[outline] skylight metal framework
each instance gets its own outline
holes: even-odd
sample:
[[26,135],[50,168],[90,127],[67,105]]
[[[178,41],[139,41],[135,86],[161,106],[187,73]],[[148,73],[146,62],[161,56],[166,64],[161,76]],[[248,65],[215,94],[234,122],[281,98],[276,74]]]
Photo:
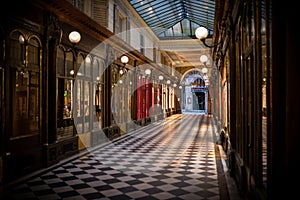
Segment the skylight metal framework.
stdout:
[[215,0],[128,0],[129,2],[137,12],[144,20],[147,24],[159,38],[163,39],[165,37],[194,37],[194,31],[197,27],[202,26],[206,27],[212,35],[214,25],[215,9]]

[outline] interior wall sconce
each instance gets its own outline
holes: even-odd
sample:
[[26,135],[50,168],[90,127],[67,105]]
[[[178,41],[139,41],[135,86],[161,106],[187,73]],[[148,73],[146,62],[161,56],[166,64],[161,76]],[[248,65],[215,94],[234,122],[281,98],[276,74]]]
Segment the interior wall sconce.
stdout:
[[206,28],[202,26],[198,27],[195,31],[195,36],[207,47],[212,48],[218,46],[220,44],[221,44],[222,41],[218,42],[220,43],[212,44],[210,45],[206,43],[206,39],[207,39],[209,33],[207,28]]
[[119,70],[120,75],[122,75],[127,71],[126,66],[127,62],[128,64],[129,58],[125,55],[124,54],[121,58],[121,63],[122,61],[123,65]]

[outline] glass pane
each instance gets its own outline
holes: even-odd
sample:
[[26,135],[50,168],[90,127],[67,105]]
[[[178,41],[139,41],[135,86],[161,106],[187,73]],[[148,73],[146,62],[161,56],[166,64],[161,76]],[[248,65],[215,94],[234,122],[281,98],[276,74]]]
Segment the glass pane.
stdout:
[[101,100],[102,91],[101,90],[101,85],[99,84],[94,84],[95,97],[94,101],[95,109],[94,124],[94,128],[98,128],[97,127],[101,128],[102,118]]
[[16,69],[12,69],[12,73],[14,76],[14,80],[13,87],[16,87],[13,91],[13,121],[13,136],[19,136],[24,135],[28,133],[29,127],[28,104],[28,92],[29,94],[28,85],[28,73],[27,73],[16,71]]
[[81,103],[81,92],[82,84],[82,80],[77,80],[77,85],[76,90],[77,88],[76,99],[77,97],[76,101],[76,105],[77,115],[79,118],[82,114]]
[[90,97],[90,85],[88,81],[85,81],[84,84],[84,131],[88,131],[90,129],[89,125],[90,121],[90,116],[89,118],[90,112],[90,101],[89,103]]
[[76,67],[77,73],[78,76],[83,76],[84,72],[84,67],[82,54],[81,56],[80,54],[77,58],[77,67],[76,65],[77,69]]
[[174,32],[174,36],[182,36],[181,25],[182,24],[178,23],[177,24],[173,26]]
[[92,74],[92,78],[94,82],[98,82],[100,78],[99,76],[100,76],[99,68],[99,64],[97,60],[95,59],[92,66],[92,72],[93,70]]
[[199,25],[193,22],[191,24],[192,28],[191,26],[191,31],[193,35],[195,34],[195,30],[199,27]]
[[73,72],[74,72],[73,55],[74,54],[70,52],[66,54],[66,68],[67,72],[66,73],[68,77],[72,77],[74,76]]
[[58,48],[57,51],[57,56],[56,71],[57,71],[56,73],[61,76],[64,76],[64,53],[62,49]]
[[73,93],[73,80],[67,80],[66,78],[65,82],[64,91],[63,97],[64,95],[64,104],[63,117],[64,119],[73,117],[72,116],[72,109],[73,101],[72,97]]
[[12,38],[10,46],[10,50],[9,54],[11,58],[11,64],[17,66],[23,66],[25,63],[25,53],[24,36],[16,32],[12,34]]
[[88,57],[90,56],[86,57],[85,62],[85,75],[86,77],[90,77],[91,75],[91,61],[92,61],[90,57]]
[[73,121],[72,117],[73,117],[72,113],[73,101],[73,80],[69,79],[59,78],[57,80],[58,89],[57,98],[57,127],[60,128],[59,131],[58,135],[64,137],[72,136],[73,134],[73,129],[72,124],[73,126]]
[[183,36],[190,36],[191,35],[190,22],[190,21],[186,19],[185,18],[182,22]]
[[[152,29],[157,36],[162,37],[169,36],[160,33],[164,32],[175,24],[179,23],[183,19],[188,19],[204,25],[210,30],[213,30],[213,26],[215,6],[215,1],[206,1],[203,0],[199,1],[182,1],[185,3],[181,3],[178,1],[151,1],[147,3],[138,2],[134,1],[129,1],[135,9],[145,21]],[[184,35],[191,33],[184,31]],[[182,32],[177,31],[178,34]]]
[[29,104],[29,117],[30,127],[30,131],[37,131],[39,127],[39,74],[35,72],[31,72],[30,75],[30,85]]
[[104,76],[105,66],[104,61],[102,61],[100,62],[99,71],[99,75],[100,81],[98,82],[103,83],[104,83]]
[[76,124],[77,132],[79,133],[83,133],[83,114],[82,116],[83,110],[83,104],[82,87],[82,80],[76,80],[76,102],[75,106],[76,114]]
[[60,78],[58,78],[57,81],[58,92],[57,95],[57,118],[58,122],[57,127],[63,127],[64,110],[64,79]]
[[166,31],[165,32],[165,36],[170,36],[170,37],[174,36],[173,33],[173,29],[171,28]]
[[124,121],[125,115],[124,117],[125,111],[125,90],[126,90],[128,89],[124,87],[124,84],[122,84],[120,88],[120,96],[119,101],[120,103],[119,107],[121,110],[119,111],[120,115],[120,122],[123,123]]
[[11,69],[12,74],[14,75],[12,79],[13,85],[13,100],[12,104],[13,110],[12,117],[13,115],[13,137],[25,135],[39,130],[39,74],[34,72],[28,72],[18,71],[12,67]]
[[28,61],[29,67],[34,67],[38,68],[39,66],[39,60],[40,62],[39,55],[40,57],[39,48],[39,44],[37,40],[35,39],[31,39],[33,40],[30,40],[28,48]]

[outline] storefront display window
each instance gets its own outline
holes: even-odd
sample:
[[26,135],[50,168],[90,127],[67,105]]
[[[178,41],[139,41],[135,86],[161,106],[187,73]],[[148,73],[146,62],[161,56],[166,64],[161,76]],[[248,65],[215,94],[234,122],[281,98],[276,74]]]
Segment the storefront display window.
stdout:
[[56,63],[57,81],[57,131],[58,139],[62,139],[72,137],[74,133],[73,130],[73,106],[74,102],[73,98],[74,82],[74,73],[73,52],[71,51],[65,51],[63,47],[59,47],[57,50],[57,61]]
[[80,64],[77,75],[75,85],[75,99],[74,106],[76,110],[76,117],[75,124],[76,122],[77,133],[86,133],[93,130],[99,130],[102,126],[102,109],[103,111],[102,102],[102,93],[103,81],[102,74],[104,65],[102,61],[95,57],[91,56],[87,56],[84,60],[80,56],[77,61],[79,64],[81,59],[83,64]]
[[12,88],[11,92],[12,106],[13,111],[12,114],[12,130],[12,137],[15,137],[38,133],[40,126],[40,61],[40,43],[38,39],[34,37],[30,38],[26,44],[25,38],[21,33],[16,31],[11,34],[10,57],[11,55],[10,64],[11,84]]

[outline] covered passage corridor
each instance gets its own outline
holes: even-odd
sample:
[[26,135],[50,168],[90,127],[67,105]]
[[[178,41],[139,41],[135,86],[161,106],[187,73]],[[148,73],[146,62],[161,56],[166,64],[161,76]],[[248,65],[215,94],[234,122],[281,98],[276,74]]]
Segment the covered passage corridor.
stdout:
[[234,185],[226,173],[226,167],[221,163],[226,161],[222,159],[222,150],[216,142],[219,136],[216,131],[216,125],[214,119],[207,115],[191,114],[187,115],[177,114],[163,120],[138,129],[103,145],[92,148],[81,154],[64,161],[48,169],[36,173],[22,182],[14,183],[6,197],[10,199],[122,199],[184,199],[188,200],[195,199],[235,199],[237,195]]

